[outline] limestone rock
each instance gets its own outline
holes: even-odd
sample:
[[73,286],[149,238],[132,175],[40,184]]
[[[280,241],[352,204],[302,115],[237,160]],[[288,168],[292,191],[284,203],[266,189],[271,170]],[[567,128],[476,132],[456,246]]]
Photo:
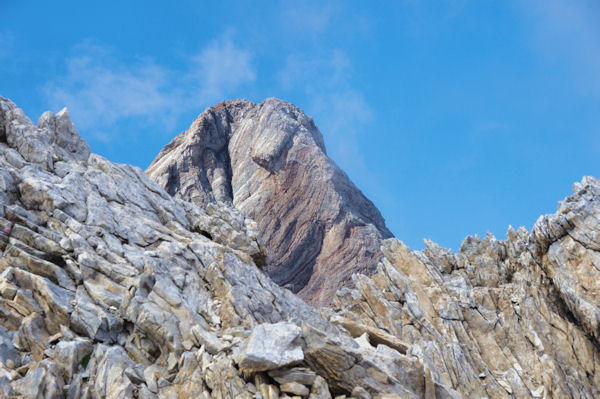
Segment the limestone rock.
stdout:
[[95,376],[94,384],[91,388],[96,395],[105,398],[123,398],[132,397],[135,388],[132,382],[125,373],[125,370],[133,365],[133,361],[129,357],[122,347],[118,346],[109,347],[102,345],[97,345],[89,365],[89,373]]
[[371,277],[355,275],[355,288],[339,291],[335,302],[337,314],[331,318],[352,331],[362,326],[361,331],[381,331],[380,336],[395,336],[408,347],[407,354],[420,358],[432,379],[436,397],[537,397],[598,397],[598,360],[596,273],[595,268],[598,244],[597,228],[600,217],[600,181],[587,177],[574,186],[574,195],[561,202],[558,213],[540,218],[530,234],[525,229],[509,230],[505,241],[497,240],[491,235],[483,239],[474,236],[466,239],[458,253],[454,254],[431,243],[424,252],[412,251],[395,239],[383,241],[384,257],[377,273]]
[[306,386],[296,382],[289,382],[282,384],[280,387],[281,391],[284,392],[304,397],[309,395],[309,390]]
[[89,157],[90,153],[90,149],[86,142],[82,139],[73,123],[71,122],[67,108],[65,108],[55,115],[50,112],[44,113],[38,122],[38,127],[48,129],[54,133],[54,147],[58,158],[66,160],[71,159],[82,161],[86,161]]
[[302,367],[295,367],[293,368],[282,368],[274,370],[268,372],[269,376],[271,377],[280,384],[282,384],[294,382],[308,386],[312,386],[314,384],[317,374],[308,368]]
[[[45,115],[36,127],[11,101],[0,99],[0,397],[66,398],[290,398],[345,398],[489,398],[600,397],[598,270],[600,247],[600,181],[588,176],[574,186],[574,194],[559,204],[558,213],[541,217],[531,231],[509,229],[506,239],[467,237],[457,254],[429,242],[425,251],[412,251],[396,239],[382,240],[376,274],[353,274],[351,283],[336,293],[333,306],[316,309],[276,283],[256,264],[269,268],[257,225],[240,211],[227,202],[227,178],[214,168],[207,188],[188,186],[207,201],[194,203],[171,196],[136,167],[116,164],[89,152],[65,112]],[[287,155],[294,152],[294,144],[311,137],[318,149],[320,137],[297,109],[272,99],[258,106],[243,102],[228,103],[215,110],[213,122],[197,127],[215,155],[235,147],[236,136],[219,135],[259,126],[286,133],[265,142],[257,132],[248,151],[249,162],[274,176],[285,174]],[[338,247],[352,248],[363,239],[359,231],[356,242],[337,241]],[[260,203],[247,197],[245,204]]]
[[203,345],[210,354],[215,354],[224,349],[225,347],[224,343],[217,337],[209,331],[204,330],[203,328],[198,325],[192,326],[192,332],[198,344]]
[[17,380],[12,383],[12,389],[25,397],[33,399],[52,399],[60,397],[63,393],[64,382],[61,376],[57,365],[45,359],[36,367],[29,370],[24,378]]
[[203,206],[213,202],[230,203],[257,222],[261,241],[265,246],[268,259],[266,270],[279,285],[288,287],[311,304],[329,304],[335,291],[347,283],[353,272],[371,273],[382,255],[379,250],[381,239],[392,237],[379,212],[327,155],[321,134],[310,117],[292,105],[276,99],[268,99],[259,104],[242,101],[225,102],[208,109],[197,118],[187,131],[179,135],[161,151],[145,173],[171,194]]
[[91,354],[92,350],[91,342],[87,339],[81,338],[77,338],[71,341],[63,340],[57,343],[54,349],[54,359],[58,366],[63,370],[63,374],[66,381],[71,381],[73,377],[77,372],[83,358]]
[[[330,397],[330,381],[350,395],[350,387],[336,380],[341,371],[314,361],[310,365],[303,360],[317,349],[306,345],[305,331],[318,331],[341,345],[355,345],[351,334],[333,324],[291,292],[277,285],[256,264],[264,257],[255,223],[229,204],[217,201],[204,207],[172,197],[137,168],[113,163],[87,151],[65,113],[43,116],[38,126],[33,125],[15,105],[1,98],[0,182],[3,186],[0,197],[0,392],[4,395],[21,395],[27,397],[110,398],[137,397],[156,398],[251,398],[258,394],[274,398],[285,395],[280,386],[293,383],[305,385],[313,397]],[[355,363],[355,375],[382,375],[391,365],[373,363],[378,351],[375,347],[348,351],[372,360]],[[422,382],[407,381],[401,388],[397,382],[380,382],[377,387],[359,382],[365,389],[399,393],[420,391]],[[256,382],[243,365],[257,359],[270,365],[261,368],[273,374],[273,378],[255,370]],[[268,163],[274,163],[276,150],[253,154]],[[293,384],[295,393],[307,393]],[[422,365],[412,362],[419,374]]]
[[241,369],[247,372],[255,372],[271,370],[296,364],[304,360],[304,355],[300,342],[301,328],[294,324],[283,322],[274,324],[264,323],[255,327],[240,355],[238,363]]
[[314,385],[312,387],[310,392],[309,399],[331,399],[331,395],[327,383],[324,378],[318,376],[315,381]]

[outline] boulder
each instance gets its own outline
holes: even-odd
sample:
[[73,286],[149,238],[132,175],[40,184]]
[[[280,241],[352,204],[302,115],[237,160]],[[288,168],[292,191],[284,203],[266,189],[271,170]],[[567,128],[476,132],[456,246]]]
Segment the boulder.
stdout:
[[256,326],[253,330],[238,358],[238,363],[241,369],[246,372],[257,372],[271,370],[296,364],[304,360],[304,356],[301,344],[301,328],[292,323],[280,322],[281,323],[270,324],[266,323]]

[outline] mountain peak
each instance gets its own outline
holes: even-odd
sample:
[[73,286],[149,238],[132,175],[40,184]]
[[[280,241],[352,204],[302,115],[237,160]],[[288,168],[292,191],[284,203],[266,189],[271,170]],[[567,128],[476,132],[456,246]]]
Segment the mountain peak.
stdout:
[[[274,99],[258,104],[235,100],[207,110],[165,150],[156,171],[171,163],[183,193],[199,193],[191,202],[170,195],[137,167],[114,163],[90,152],[65,113],[45,113],[36,125],[10,101],[0,98],[0,397],[55,398],[238,398],[299,396],[312,399],[330,399],[337,395],[356,398],[489,398],[600,397],[600,270],[600,180],[585,176],[554,214],[540,217],[531,231],[510,229],[504,242],[492,236],[466,238],[458,254],[429,242],[425,251],[412,251],[396,238],[385,238],[385,225],[372,206],[323,152],[314,138],[321,137],[311,120],[294,106]],[[300,295],[313,303],[326,302],[334,285],[342,285],[327,308],[315,309],[268,277],[261,267],[276,278],[298,277],[307,271],[291,261],[286,269],[273,269],[281,259],[309,261],[317,252],[315,265]],[[341,278],[356,269],[352,262],[380,257],[376,273],[353,275],[350,284]],[[265,261],[261,240],[285,247]],[[255,208],[257,223],[238,210]],[[365,254],[377,244],[379,253]]]
[[160,153],[147,170],[147,174],[172,195],[203,205],[215,201],[231,203],[258,223],[262,243],[265,247],[269,261],[266,270],[278,284],[289,287],[310,303],[323,304],[330,302],[336,290],[349,283],[352,273],[373,273],[381,256],[380,241],[391,236],[380,213],[334,162],[327,156],[322,135],[311,118],[296,106],[276,98],[269,98],[258,104],[240,100],[221,103],[204,111],[193,123],[189,129],[178,136]]

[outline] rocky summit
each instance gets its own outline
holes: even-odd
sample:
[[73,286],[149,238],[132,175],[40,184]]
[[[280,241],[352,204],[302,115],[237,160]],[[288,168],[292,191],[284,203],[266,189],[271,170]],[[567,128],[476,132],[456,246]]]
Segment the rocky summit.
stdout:
[[[311,120],[298,109],[277,99],[256,105],[243,101],[227,102],[208,110],[162,152],[149,170],[156,183],[136,167],[116,164],[90,152],[65,111],[44,114],[36,125],[8,99],[0,98],[0,398],[259,398],[263,399],[426,398],[600,398],[600,268],[600,181],[588,176],[574,186],[574,194],[560,203],[557,213],[539,218],[532,231],[509,229],[506,239],[468,237],[456,254],[428,242],[425,251],[412,251],[390,235],[376,209],[326,156],[321,136]],[[320,282],[330,274],[341,288]],[[328,303],[326,307],[314,308],[292,292],[312,303]],[[366,262],[337,264],[351,258]],[[276,248],[276,235],[287,250]],[[289,252],[304,259],[296,264]]]
[[341,169],[327,156],[322,136],[311,118],[291,104],[273,98],[256,105],[247,101],[233,101],[222,103],[203,112],[186,131],[179,135],[161,151],[146,172],[155,181],[170,194],[203,206],[209,203],[223,202],[234,206],[257,223],[259,236],[266,252],[265,270],[275,282],[290,289],[311,304],[329,304],[336,290],[350,282],[350,276],[355,272],[372,274],[381,258],[381,240],[392,236],[378,210],[355,186]]

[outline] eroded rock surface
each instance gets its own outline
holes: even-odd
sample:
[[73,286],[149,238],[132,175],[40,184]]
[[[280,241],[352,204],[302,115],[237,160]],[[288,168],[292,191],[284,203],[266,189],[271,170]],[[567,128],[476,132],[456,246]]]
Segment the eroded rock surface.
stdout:
[[483,239],[467,237],[458,253],[454,254],[431,243],[424,252],[411,251],[396,239],[385,240],[383,246],[384,257],[376,274],[372,276],[355,276],[355,288],[338,291],[336,302],[336,314],[331,320],[344,327],[355,336],[365,331],[372,342],[381,342],[381,334],[394,336],[405,344],[408,354],[420,358],[435,382],[459,390],[465,397],[520,398],[572,397],[591,398],[600,397],[600,342],[598,335],[600,240],[600,181],[587,177],[574,185],[574,195],[561,202],[557,214],[541,217],[536,223],[531,234],[523,228],[516,231],[510,228],[505,241],[498,241],[492,235]]
[[574,186],[574,194],[559,204],[558,213],[541,217],[531,231],[509,229],[506,239],[468,237],[456,255],[429,242],[425,251],[412,251],[395,238],[382,241],[381,256],[375,275],[353,274],[351,284],[336,293],[333,306],[316,310],[288,290],[275,284],[257,264],[265,262],[257,224],[226,202],[209,200],[203,206],[171,196],[136,167],[114,164],[90,152],[63,110],[59,115],[45,114],[36,126],[14,104],[0,96],[0,398],[252,398],[287,399],[374,398],[600,398],[599,349],[600,181],[588,176]]
[[217,201],[231,204],[257,222],[259,234],[268,256],[267,272],[279,285],[286,286],[312,304],[326,304],[330,302],[336,290],[348,283],[349,277],[353,272],[372,273],[381,257],[380,246],[381,240],[392,236],[378,210],[353,184],[346,175],[326,154],[322,136],[310,117],[292,105],[278,99],[269,99],[256,105],[247,101],[226,102],[208,109],[198,117],[187,131],[179,135],[161,151],[146,172],[155,181],[169,193],[202,206]]
[[[112,163],[90,152],[63,110],[59,115],[45,114],[36,126],[12,102],[0,97],[0,297],[0,396],[24,398],[289,398],[291,394],[318,399],[364,391],[376,398],[386,393],[417,399],[426,388],[422,363],[394,350],[361,346],[347,331],[335,325],[288,290],[278,286],[255,264],[262,252],[256,224],[234,208],[223,203],[207,203],[202,206],[170,196],[138,168]],[[264,338],[269,347],[262,351],[256,340]],[[396,370],[394,364],[401,364],[408,369]]]

